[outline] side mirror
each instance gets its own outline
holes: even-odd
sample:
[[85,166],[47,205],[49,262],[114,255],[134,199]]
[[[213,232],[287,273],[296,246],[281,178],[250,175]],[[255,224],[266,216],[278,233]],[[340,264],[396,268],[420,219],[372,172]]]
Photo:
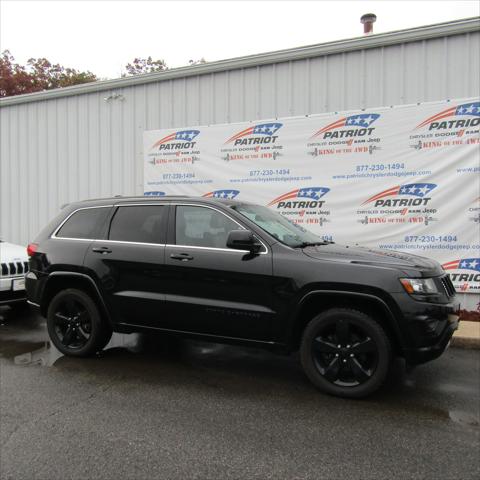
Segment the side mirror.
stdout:
[[261,244],[257,243],[252,232],[248,230],[234,230],[229,232],[227,240],[227,247],[230,248],[240,250],[246,250],[252,253],[258,252],[261,248]]

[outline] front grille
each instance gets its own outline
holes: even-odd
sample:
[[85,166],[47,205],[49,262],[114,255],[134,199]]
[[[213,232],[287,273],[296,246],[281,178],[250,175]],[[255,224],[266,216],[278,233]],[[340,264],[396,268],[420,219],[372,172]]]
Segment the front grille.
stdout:
[[2,262],[0,270],[0,276],[14,276],[23,275],[28,272],[28,262]]
[[440,278],[441,281],[445,291],[448,297],[450,297],[456,294],[456,291],[454,286],[448,274]]

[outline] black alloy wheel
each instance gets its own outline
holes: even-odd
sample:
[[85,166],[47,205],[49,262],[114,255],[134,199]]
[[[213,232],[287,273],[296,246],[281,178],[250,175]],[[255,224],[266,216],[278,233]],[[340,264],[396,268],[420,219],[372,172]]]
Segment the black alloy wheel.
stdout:
[[92,329],[92,320],[90,315],[85,306],[74,297],[68,296],[58,303],[54,317],[54,327],[56,335],[64,346],[73,350],[83,348],[87,343],[91,335]]
[[87,356],[103,348],[111,338],[112,331],[102,319],[97,306],[90,296],[81,290],[73,289],[66,289],[58,293],[50,303],[47,316],[47,325],[50,337],[55,346],[64,354],[76,356]]
[[320,373],[332,383],[343,386],[357,386],[372,377],[378,362],[378,348],[374,340],[360,327],[347,319],[342,319],[334,324],[327,325],[318,332],[318,336],[313,340],[313,351],[314,361]]
[[348,397],[361,397],[370,394],[382,384],[388,371],[391,355],[391,348],[389,340],[385,332],[377,322],[363,312],[342,308],[335,308],[320,314],[311,321],[305,330],[302,341],[301,350],[302,364],[307,375],[318,388],[331,394]]

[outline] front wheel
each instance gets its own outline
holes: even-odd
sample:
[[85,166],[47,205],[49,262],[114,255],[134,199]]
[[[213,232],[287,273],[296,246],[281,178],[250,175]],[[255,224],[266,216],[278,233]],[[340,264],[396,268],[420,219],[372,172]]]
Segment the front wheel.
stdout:
[[75,289],[67,289],[59,292],[50,303],[47,314],[47,326],[50,338],[56,348],[66,355],[82,357],[90,355],[104,348],[111,338],[112,332],[108,325],[103,321],[99,310],[93,299],[85,292]]
[[360,311],[344,308],[333,308],[318,315],[310,321],[303,334],[300,350],[301,361],[304,371],[313,384],[321,390],[333,395],[352,398],[358,398],[366,396],[372,393],[382,385],[388,372],[392,354],[391,344],[388,337],[382,327],[368,315]]

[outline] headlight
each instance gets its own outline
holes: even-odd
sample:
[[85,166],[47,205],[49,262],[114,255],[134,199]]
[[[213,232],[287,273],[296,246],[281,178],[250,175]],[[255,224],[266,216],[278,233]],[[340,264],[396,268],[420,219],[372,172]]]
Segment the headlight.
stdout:
[[433,294],[438,292],[435,282],[432,278],[421,279],[409,278],[404,278],[399,280],[408,294]]

